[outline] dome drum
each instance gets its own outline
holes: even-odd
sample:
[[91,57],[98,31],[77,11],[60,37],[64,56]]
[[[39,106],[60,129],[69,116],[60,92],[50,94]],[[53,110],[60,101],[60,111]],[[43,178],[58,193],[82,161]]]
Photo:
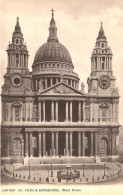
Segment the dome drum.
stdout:
[[47,89],[47,88],[52,86],[62,81],[67,84],[70,85],[70,86],[75,88],[78,89],[79,79],[78,77],[75,77],[71,75],[67,75],[67,74],[65,75],[61,73],[62,74],[50,74],[34,75],[32,76],[33,84],[33,90],[36,92],[38,92],[38,88],[40,84],[41,83],[42,83],[43,89]]
[[57,72],[61,71],[65,71],[63,70],[68,71],[73,71],[74,68],[72,64],[64,62],[58,61],[45,61],[47,62],[43,62],[35,64],[32,68],[33,70],[33,72],[37,72],[41,71],[39,72],[43,71],[41,72],[47,71],[52,71],[50,72],[54,71],[55,72],[59,71]]

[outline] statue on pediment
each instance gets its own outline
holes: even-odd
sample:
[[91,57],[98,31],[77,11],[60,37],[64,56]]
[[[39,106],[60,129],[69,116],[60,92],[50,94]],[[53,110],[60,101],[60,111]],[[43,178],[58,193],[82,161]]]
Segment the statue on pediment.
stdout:
[[83,82],[82,81],[81,88],[82,93],[86,92],[85,91],[85,86]]
[[39,91],[43,90],[43,83],[41,78],[38,83],[38,91],[41,92]]

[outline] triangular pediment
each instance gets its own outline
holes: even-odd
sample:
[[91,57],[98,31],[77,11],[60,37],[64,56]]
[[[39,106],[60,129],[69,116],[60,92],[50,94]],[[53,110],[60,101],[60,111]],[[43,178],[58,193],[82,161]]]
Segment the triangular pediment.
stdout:
[[39,94],[44,95],[53,95],[62,96],[60,95],[64,96],[62,95],[67,96],[76,96],[74,95],[79,96],[85,95],[83,93],[72,87],[68,85],[63,82],[59,82],[61,83],[56,84],[51,87],[47,88],[47,89],[40,92],[39,93]]

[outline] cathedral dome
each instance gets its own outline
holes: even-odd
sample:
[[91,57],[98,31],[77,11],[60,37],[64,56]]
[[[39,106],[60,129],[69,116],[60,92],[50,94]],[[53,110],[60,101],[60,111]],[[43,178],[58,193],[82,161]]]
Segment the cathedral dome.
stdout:
[[50,41],[45,43],[41,46],[40,47],[36,53],[34,60],[34,64],[44,61],[57,61],[68,62],[72,63],[71,57],[69,52],[66,47],[57,41],[54,41],[50,40]]
[[63,63],[67,65],[68,66],[70,65],[71,68],[73,68],[72,60],[69,52],[65,46],[60,43],[57,37],[57,31],[56,24],[54,19],[54,15],[52,12],[52,17],[50,23],[49,32],[49,36],[46,43],[45,43],[41,46],[40,46],[35,55],[33,64],[33,68],[38,65],[44,64],[47,63]]

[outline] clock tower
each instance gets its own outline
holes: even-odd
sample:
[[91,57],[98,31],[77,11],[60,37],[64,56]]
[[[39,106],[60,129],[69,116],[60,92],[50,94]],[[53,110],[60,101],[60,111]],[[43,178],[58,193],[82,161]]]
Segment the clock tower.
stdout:
[[91,58],[91,72],[90,76],[87,81],[88,85],[88,90],[89,94],[94,95],[112,96],[114,95],[118,96],[118,90],[119,89],[115,88],[115,83],[116,79],[113,74],[112,67],[112,52],[109,46],[108,47],[107,39],[104,32],[102,22],[101,25],[98,35],[98,36],[96,40],[95,48],[93,50]]

